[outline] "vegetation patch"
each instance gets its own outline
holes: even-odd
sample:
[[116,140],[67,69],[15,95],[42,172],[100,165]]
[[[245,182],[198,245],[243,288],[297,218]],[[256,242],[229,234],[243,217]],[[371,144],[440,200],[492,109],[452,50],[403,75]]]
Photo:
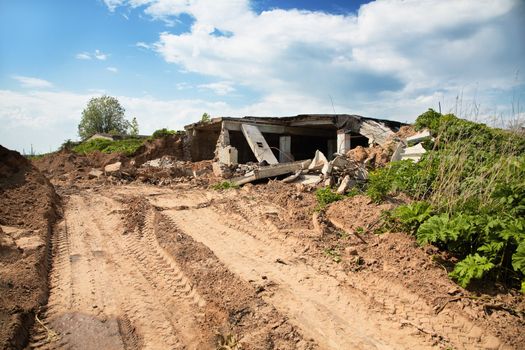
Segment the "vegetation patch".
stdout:
[[329,187],[323,187],[325,188],[320,188],[316,190],[316,197],[318,204],[316,209],[319,210],[323,210],[329,204],[333,202],[338,201],[344,198],[344,196],[336,193]]
[[143,144],[144,140],[135,138],[129,138],[122,140],[116,140],[114,141],[106,139],[95,139],[84,142],[72,148],[73,151],[80,154],[88,154],[93,152],[98,151],[105,153],[119,153],[123,154],[127,156],[133,155],[138,149]]
[[159,129],[154,132],[151,137],[152,139],[156,139],[169,136],[174,135],[184,134],[184,131],[180,131],[172,130],[165,128],[161,128],[163,129]]
[[430,109],[418,118],[415,124],[417,129],[429,128],[435,140],[426,144],[427,152],[418,163],[406,160],[392,163],[371,173],[367,193],[374,201],[381,201],[387,197],[402,192],[407,194],[417,201],[399,207],[387,214],[386,226],[413,233],[420,244],[433,244],[454,254],[459,260],[450,276],[465,288],[472,280],[487,277],[519,287],[523,284],[525,272],[525,138],[523,134],[489,127],[485,125],[460,119],[450,114],[444,116]]
[[212,186],[213,189],[216,190],[226,190],[232,188],[236,189],[240,187],[236,184],[229,181],[222,181],[224,182],[220,182]]

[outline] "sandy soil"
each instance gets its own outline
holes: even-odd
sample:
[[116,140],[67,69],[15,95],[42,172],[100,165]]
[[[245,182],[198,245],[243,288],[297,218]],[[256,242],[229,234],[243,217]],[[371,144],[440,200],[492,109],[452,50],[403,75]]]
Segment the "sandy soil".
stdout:
[[[57,224],[54,235],[49,304],[35,327],[30,346],[39,349],[218,349],[221,338],[230,338],[230,349],[519,349],[525,345],[522,334],[523,319],[499,309],[483,317],[467,292],[451,283],[440,265],[431,261],[427,252],[417,247],[409,237],[395,233],[377,236],[365,230],[373,225],[383,208],[374,208],[360,196],[340,202],[328,209],[320,230],[312,222],[313,194],[306,189],[277,183],[221,192],[200,188],[163,188],[141,185],[102,187],[71,191],[64,197],[64,219]],[[332,223],[340,226],[337,235],[324,226]],[[362,233],[360,240],[353,234],[354,230]]]

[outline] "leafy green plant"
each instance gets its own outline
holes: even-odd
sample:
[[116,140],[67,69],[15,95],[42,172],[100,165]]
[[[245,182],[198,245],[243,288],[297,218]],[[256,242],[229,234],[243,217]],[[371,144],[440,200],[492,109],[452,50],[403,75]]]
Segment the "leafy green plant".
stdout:
[[207,113],[205,111],[201,117],[201,122],[207,123],[211,121],[211,116]]
[[338,263],[342,261],[341,256],[338,250],[336,249],[325,249],[324,254],[330,257],[331,257],[334,262]]
[[156,139],[169,136],[172,135],[178,134],[179,132],[174,130],[170,130],[166,128],[161,128],[163,129],[159,129],[153,132],[152,137],[154,139]]
[[316,197],[318,204],[318,209],[324,209],[327,205],[336,201],[338,201],[344,198],[344,196],[336,193],[329,187],[323,187],[325,188],[320,188],[316,190]]
[[415,232],[423,222],[425,222],[431,215],[432,211],[432,207],[428,202],[422,201],[417,201],[412,203],[400,206],[395,209],[392,214],[392,218],[396,220],[400,224],[400,228],[409,232]]
[[239,187],[238,185],[229,181],[222,181],[212,186],[213,189],[216,190],[224,190],[228,189],[233,188],[235,189]]
[[430,109],[419,117],[414,126],[419,130],[427,127],[436,140],[426,146],[427,152],[417,164],[409,161],[394,162],[371,173],[367,193],[374,201],[382,201],[388,196],[403,192],[417,201],[400,207],[382,216],[383,225],[380,230],[402,229],[415,235],[420,244],[433,244],[454,254],[460,261],[450,276],[466,287],[473,278],[481,278],[489,272],[491,277],[519,286],[525,274],[525,249],[522,244],[525,239],[525,138],[523,134],[489,127],[485,125],[460,119],[451,114],[442,115]]
[[93,152],[98,151],[105,153],[121,153],[128,156],[134,154],[143,143],[144,141],[139,139],[133,138],[127,139],[114,141],[106,139],[95,139],[84,142],[72,148],[73,151],[80,154],[88,154]]
[[448,275],[457,281],[460,286],[465,287],[469,284],[472,279],[480,279],[486,273],[494,268],[494,264],[490,262],[488,258],[484,256],[480,256],[479,254],[469,255],[464,259],[458,263],[456,265],[453,271]]

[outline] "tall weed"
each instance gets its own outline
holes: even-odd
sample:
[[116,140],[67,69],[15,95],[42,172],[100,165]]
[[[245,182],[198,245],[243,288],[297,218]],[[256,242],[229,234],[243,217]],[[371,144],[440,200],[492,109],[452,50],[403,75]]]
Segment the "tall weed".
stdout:
[[[485,125],[460,119],[451,114],[442,115],[430,109],[418,118],[415,124],[416,129],[429,128],[435,140],[426,145],[428,151],[418,163],[407,161],[395,162],[371,174],[367,192],[371,198],[377,201],[399,192],[405,192],[420,202],[397,208],[390,216],[407,230],[414,233],[420,244],[435,244],[454,253],[461,259],[450,274],[461,286],[467,286],[471,280],[491,274],[494,278],[511,283],[523,280],[525,272],[525,136],[511,131],[491,128]],[[432,208],[431,213],[424,209]]]

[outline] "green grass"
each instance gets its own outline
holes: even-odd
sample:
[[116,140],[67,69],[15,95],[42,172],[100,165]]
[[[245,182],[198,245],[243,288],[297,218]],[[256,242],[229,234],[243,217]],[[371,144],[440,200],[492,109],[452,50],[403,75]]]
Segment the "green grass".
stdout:
[[239,186],[229,181],[223,181],[212,186],[213,189],[216,190],[224,190],[232,188],[234,189],[239,188]]
[[133,155],[137,150],[144,142],[144,140],[133,138],[128,139],[120,140],[113,141],[105,139],[96,139],[84,142],[72,148],[73,151],[80,154],[88,154],[93,152],[98,151],[105,153],[121,153],[127,156]]
[[465,288],[472,280],[486,277],[518,287],[524,281],[525,269],[525,136],[517,132],[492,128],[485,125],[460,119],[450,114],[444,116],[430,109],[418,118],[415,124],[417,129],[428,128],[436,140],[427,144],[427,152],[417,164],[410,161],[391,162],[387,167],[371,172],[366,194],[379,203],[388,196],[403,192],[418,201],[398,208],[390,213],[388,225],[414,234],[420,244],[433,244],[454,254],[459,260],[450,276]]

